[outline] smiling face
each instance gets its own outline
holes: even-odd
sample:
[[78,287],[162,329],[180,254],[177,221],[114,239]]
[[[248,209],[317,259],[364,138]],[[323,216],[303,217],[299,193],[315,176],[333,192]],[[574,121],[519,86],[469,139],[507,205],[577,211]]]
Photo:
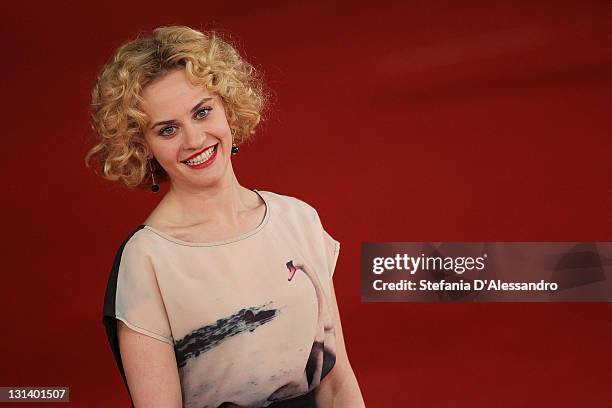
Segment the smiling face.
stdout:
[[144,131],[145,140],[154,156],[167,173],[173,186],[204,187],[219,183],[231,169],[231,158],[232,137],[223,102],[219,96],[211,93],[203,87],[192,86],[184,70],[180,69],[155,80],[144,88],[141,95],[144,101],[142,107],[143,111],[148,115],[149,121]]

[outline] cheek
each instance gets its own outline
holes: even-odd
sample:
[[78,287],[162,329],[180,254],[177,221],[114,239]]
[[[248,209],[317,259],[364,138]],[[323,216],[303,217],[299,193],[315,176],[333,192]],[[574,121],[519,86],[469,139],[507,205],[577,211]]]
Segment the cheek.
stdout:
[[213,126],[210,125],[203,129],[207,134],[208,136],[204,144],[209,144],[217,140],[223,145],[227,145],[232,143],[232,137],[230,129],[226,124],[220,123],[222,124],[216,124]]
[[176,161],[176,157],[175,150],[173,146],[169,141],[157,140],[152,140],[148,139],[147,142],[150,150],[160,165],[165,166],[166,163],[172,163]]
[[202,129],[210,134],[211,134],[218,138],[226,138],[230,133],[230,129],[228,123],[224,120],[218,120],[213,123],[212,122],[203,126]]
[[225,137],[230,134],[230,127],[224,112],[222,110],[221,112],[217,112],[217,115],[207,124],[210,126],[210,130],[218,137]]

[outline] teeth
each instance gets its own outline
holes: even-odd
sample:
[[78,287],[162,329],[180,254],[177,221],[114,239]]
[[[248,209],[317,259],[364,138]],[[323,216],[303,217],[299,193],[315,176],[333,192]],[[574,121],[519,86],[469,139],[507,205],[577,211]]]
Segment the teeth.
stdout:
[[199,155],[185,162],[186,164],[191,165],[195,165],[200,164],[208,160],[212,155],[214,151],[214,146],[212,146]]

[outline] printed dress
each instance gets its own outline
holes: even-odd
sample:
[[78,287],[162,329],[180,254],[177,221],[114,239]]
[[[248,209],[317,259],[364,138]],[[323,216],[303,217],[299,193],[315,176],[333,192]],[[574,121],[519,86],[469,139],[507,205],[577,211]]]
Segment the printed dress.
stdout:
[[127,383],[122,365],[117,334],[117,318],[136,331],[173,346],[182,389],[183,406],[187,408],[250,407],[315,407],[313,391],[334,366],[336,357],[335,331],[331,303],[330,283],[341,245],[325,231],[315,209],[299,199],[267,191],[254,190],[266,204],[265,218],[256,229],[234,238],[210,243],[197,243],[182,241],[146,225],[141,225],[131,233],[117,252],[105,294],[103,320],[109,342],[126,387]]

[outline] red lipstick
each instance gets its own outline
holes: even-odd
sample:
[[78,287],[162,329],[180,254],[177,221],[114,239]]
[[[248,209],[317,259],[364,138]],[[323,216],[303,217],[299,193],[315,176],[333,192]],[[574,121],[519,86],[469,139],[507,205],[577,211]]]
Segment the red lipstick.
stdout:
[[185,164],[188,168],[193,169],[201,169],[210,166],[214,161],[216,157],[218,148],[218,145],[215,145],[213,152],[209,159],[204,162],[200,163],[196,165],[190,165],[184,162],[183,164]]
[[192,159],[193,158],[199,155],[208,149],[212,146],[214,146],[215,145],[210,145],[195,153],[182,161],[183,162],[185,162]]

